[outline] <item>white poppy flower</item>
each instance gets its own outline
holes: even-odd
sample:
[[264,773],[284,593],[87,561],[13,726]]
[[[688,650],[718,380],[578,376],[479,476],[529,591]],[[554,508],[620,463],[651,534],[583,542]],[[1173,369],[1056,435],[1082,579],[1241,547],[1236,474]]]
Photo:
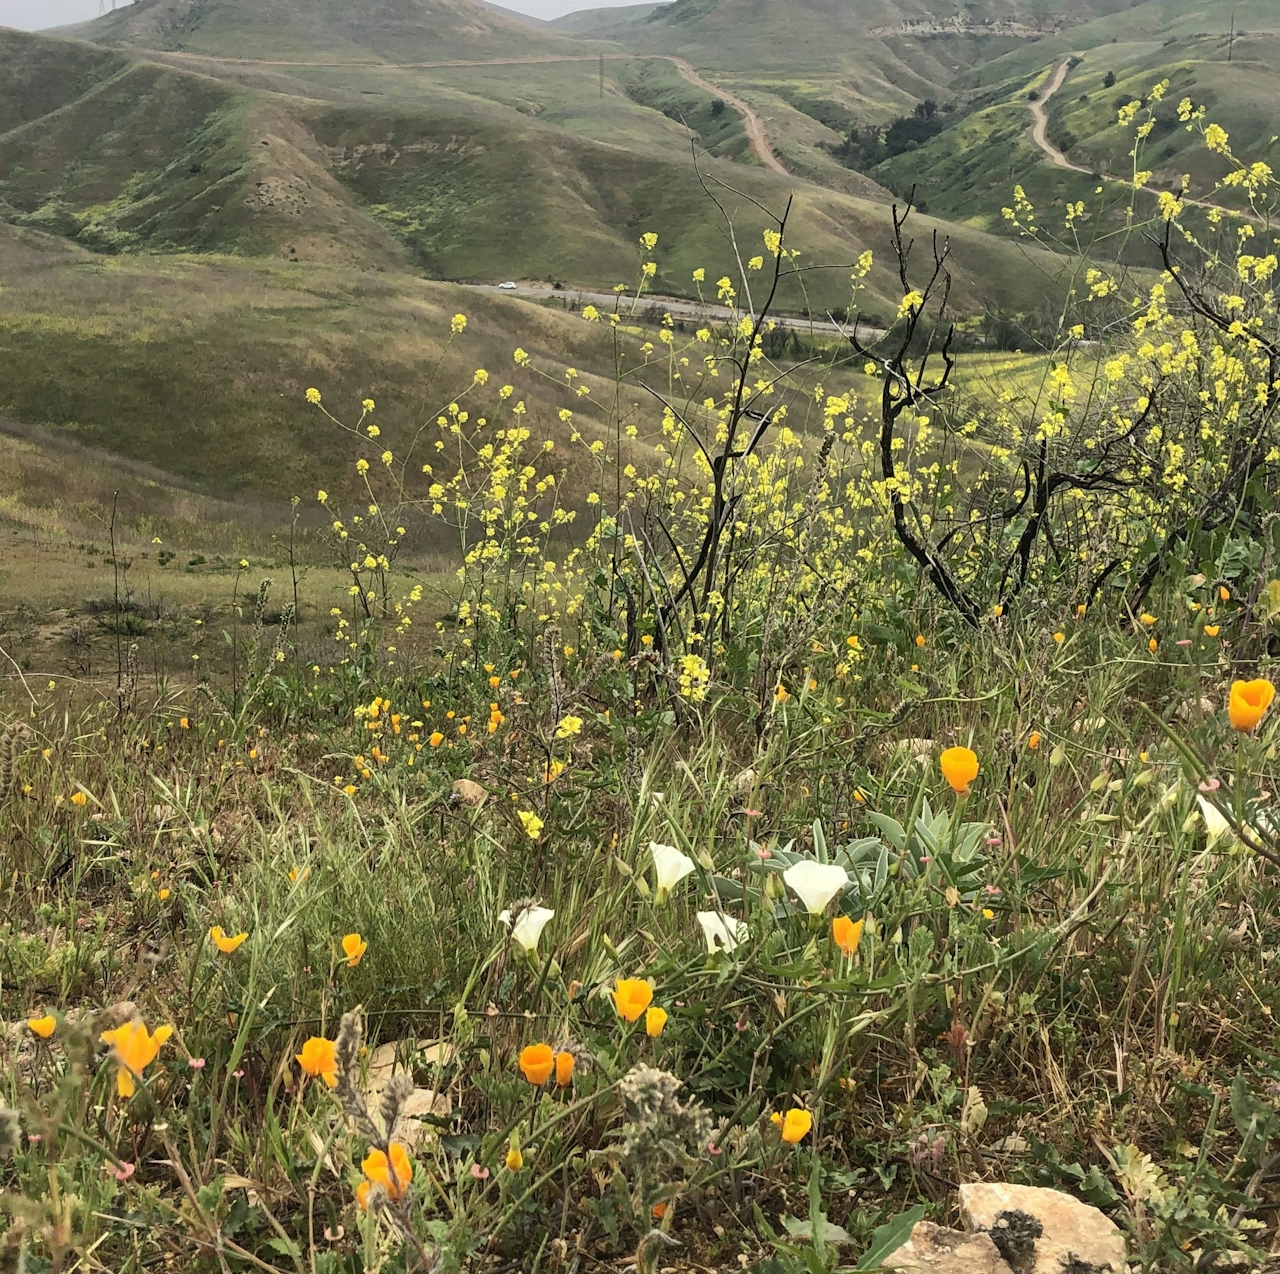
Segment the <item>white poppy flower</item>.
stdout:
[[693,860],[672,846],[651,842],[649,848],[653,859],[657,888],[657,901],[662,902],[678,882],[694,871],[695,865]]
[[709,954],[714,954],[719,948],[730,954],[749,937],[749,928],[745,922],[718,912],[697,912],[696,917],[702,928],[707,945]]
[[508,910],[501,911],[498,920],[512,930],[512,938],[528,954],[532,955],[536,953],[538,941],[543,931],[555,914],[554,910],[539,906],[531,906],[521,909],[512,928],[512,913]]
[[789,867],[783,874],[783,879],[799,898],[811,915],[823,914],[829,904],[849,883],[849,877],[845,869],[837,865],[822,864],[807,860],[802,860]]
[[1216,806],[1202,795],[1197,795],[1197,799],[1208,835],[1208,847],[1212,848],[1221,840],[1233,835],[1232,827],[1229,821]]

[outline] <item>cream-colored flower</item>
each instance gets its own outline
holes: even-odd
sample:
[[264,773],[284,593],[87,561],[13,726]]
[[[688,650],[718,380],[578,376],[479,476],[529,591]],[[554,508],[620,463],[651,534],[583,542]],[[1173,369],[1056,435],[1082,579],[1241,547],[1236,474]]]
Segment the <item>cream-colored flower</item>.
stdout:
[[702,929],[709,953],[714,954],[718,949],[730,953],[749,938],[749,928],[745,922],[719,912],[709,911],[696,913],[696,917]]
[[693,860],[673,846],[651,842],[649,848],[653,859],[657,889],[656,893],[657,901],[662,902],[667,898],[672,890],[681,880],[694,871],[695,865]]
[[811,915],[822,915],[830,903],[849,883],[849,877],[845,869],[837,865],[817,863],[809,860],[802,860],[792,865],[783,874],[784,881],[800,899]]
[[554,910],[539,906],[527,906],[520,910],[513,921],[511,910],[503,910],[498,917],[499,921],[510,929],[512,938],[525,952],[531,955],[536,954],[538,942],[543,931],[555,914]]
[[1208,836],[1208,847],[1212,848],[1220,841],[1233,835],[1231,823],[1213,802],[1198,794],[1197,799]]

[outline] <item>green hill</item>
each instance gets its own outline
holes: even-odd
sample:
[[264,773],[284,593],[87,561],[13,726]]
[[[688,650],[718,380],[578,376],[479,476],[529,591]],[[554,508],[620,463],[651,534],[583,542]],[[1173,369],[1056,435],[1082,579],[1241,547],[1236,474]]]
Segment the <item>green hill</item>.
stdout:
[[[12,223],[51,231],[101,251],[184,250],[299,253],[316,259],[400,266],[406,259],[399,245],[354,204],[284,100],[246,93],[217,80],[55,39],[3,31],[0,35],[0,119],[15,123],[0,135],[0,216]],[[26,92],[23,74],[41,66],[61,91],[44,97]]]
[[850,130],[884,126],[928,97],[944,102],[961,100],[952,84],[978,66],[1038,45],[1051,37],[1120,7],[1125,0],[1089,0],[1068,4],[1060,0],[974,0],[960,15],[950,0],[718,0],[679,0],[663,5],[592,11],[553,23],[557,30],[584,32],[639,52],[683,55],[728,90],[743,98],[761,115],[775,151],[791,171],[828,187],[878,197],[869,181],[856,182],[832,156]]
[[[0,300],[0,346],[8,371],[2,407],[13,419],[72,432],[85,444],[214,486],[308,487],[319,460],[294,399],[310,378],[374,389],[402,414],[411,411],[418,372],[439,350],[419,328],[455,309],[476,310],[489,359],[509,360],[513,332],[542,331],[546,356],[593,366],[587,325],[455,285],[513,278],[603,289],[635,280],[643,232],[657,232],[655,291],[689,296],[694,272],[737,275],[738,254],[703,185],[717,189],[748,257],[760,248],[765,212],[793,202],[789,241],[809,270],[779,298],[783,309],[824,311],[848,303],[849,265],[868,247],[878,252],[865,307],[883,316],[894,312],[901,289],[887,259],[887,192],[916,184],[931,213],[912,224],[921,244],[935,229],[952,244],[953,304],[962,315],[1040,312],[1065,286],[1066,259],[1010,239],[999,211],[1019,181],[1044,208],[1087,197],[1128,146],[1114,126],[1115,104],[1168,75],[1173,91],[1207,101],[1242,146],[1263,153],[1273,126],[1278,38],[1248,25],[1228,52],[1220,34],[1175,34],[1195,19],[1184,4],[1095,0],[1080,6],[988,0],[958,23],[942,0],[874,4],[869,0],[694,0],[585,15],[556,29],[535,27],[468,0],[376,0],[358,7],[327,0],[145,0],[80,29],[85,41],[0,31],[0,215],[12,264]],[[849,131],[887,123],[930,95],[940,99],[937,134],[860,173],[836,160]],[[1077,45],[1085,56],[1050,104],[1051,135],[1087,173],[1050,167],[1030,139],[1027,97]],[[1206,190],[1218,174],[1190,137],[1163,116],[1152,142],[1159,182],[1186,171]],[[750,151],[740,103],[755,107],[789,174],[763,168]],[[34,232],[44,256],[38,269],[13,246]],[[568,28],[611,38],[611,45],[575,40]]]
[[567,40],[470,0],[362,0],[358,5],[342,0],[141,0],[89,23],[67,29],[67,34],[114,47],[173,50],[257,59],[344,59],[362,61],[441,61],[474,58],[550,55],[574,51]]
[[[657,289],[687,295],[699,266],[713,277],[736,270],[735,258],[689,158],[687,134],[657,111],[625,98],[625,109],[670,131],[672,143],[629,146],[597,140],[455,88],[420,86],[415,108],[374,103],[362,95],[336,91],[330,99],[246,87],[170,64],[125,59],[75,43],[14,34],[0,44],[0,66],[26,62],[30,53],[52,66],[63,52],[80,72],[80,94],[0,135],[0,215],[15,224],[48,230],[100,251],[204,251],[414,271],[442,278],[488,280],[524,277],[606,288],[635,277],[639,234],[652,229],[662,236]],[[726,196],[744,242],[759,244],[765,221],[755,202],[779,208],[794,194],[793,242],[814,265],[839,266],[884,239],[885,207],[725,159],[704,159],[704,173],[742,192]],[[954,230],[956,301],[963,310],[1024,308],[1044,291],[1017,250],[964,229]],[[791,308],[840,306],[847,301],[848,269],[831,268],[808,275],[806,297],[795,290],[783,299]],[[875,308],[893,307],[894,278],[883,264],[872,277]],[[690,106],[704,103],[710,133],[712,98],[695,94]]]
[[553,30],[572,35],[593,35],[603,29],[617,26],[623,23],[642,20],[665,6],[659,2],[633,5],[580,10],[551,20],[547,25]]
[[[354,481],[345,440],[303,400],[306,388],[318,385],[335,415],[358,415],[361,398],[374,396],[387,445],[395,447],[433,407],[422,370],[442,363],[438,393],[451,394],[469,383],[476,366],[519,381],[539,428],[564,437],[557,410],[572,405],[581,428],[593,433],[593,411],[566,387],[534,386],[511,362],[518,342],[543,366],[571,362],[584,370],[609,365],[607,333],[579,318],[495,294],[370,269],[209,255],[103,257],[50,236],[0,226],[0,266],[6,285],[0,293],[0,418],[48,428],[51,439],[66,438],[215,491],[283,499]],[[461,310],[471,318],[467,335],[447,349],[451,316]]]
[[[1142,148],[1141,169],[1151,172],[1153,188],[1179,190],[1187,180],[1194,196],[1242,207],[1232,192],[1214,192],[1229,166],[1178,120],[1178,102],[1186,97],[1205,107],[1208,118],[1225,125],[1240,156],[1277,163],[1275,121],[1280,102],[1280,35],[1247,30],[1232,41],[1218,33],[1156,39],[1100,39],[1119,19],[1078,28],[1070,37],[1082,46],[1091,43],[1047,104],[1048,138],[1080,172],[1052,165],[1036,147],[1030,135],[1029,96],[1043,91],[1067,53],[1059,52],[1024,75],[1025,53],[997,64],[1015,77],[980,97],[975,107],[928,140],[868,169],[871,175],[899,193],[914,185],[931,210],[944,217],[957,217],[978,228],[997,231],[1006,225],[1001,215],[1014,182],[1022,184],[1036,207],[1053,210],[1083,199],[1092,211],[1100,178],[1132,175],[1134,131],[1118,126],[1118,108],[1131,101],[1146,101],[1154,85],[1169,82],[1163,100],[1154,105],[1154,129]],[[1144,8],[1150,18],[1163,16],[1147,4],[1125,14],[1132,34],[1146,36],[1151,28],[1138,25]],[[1125,197],[1115,194],[1102,226],[1123,227]],[[1050,50],[1037,45],[1037,58]]]

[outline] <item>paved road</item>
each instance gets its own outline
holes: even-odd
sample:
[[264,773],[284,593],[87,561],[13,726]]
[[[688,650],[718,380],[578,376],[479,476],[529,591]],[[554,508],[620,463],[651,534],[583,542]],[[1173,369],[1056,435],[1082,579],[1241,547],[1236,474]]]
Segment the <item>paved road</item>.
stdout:
[[[478,290],[533,300],[553,298],[568,301],[570,309],[579,310],[589,304],[609,313],[616,303],[624,314],[630,311],[633,299],[613,293],[568,288],[558,290],[545,285],[519,284],[515,290],[501,289],[497,284],[465,284]],[[700,321],[707,319],[726,322],[739,317],[732,311],[720,305],[703,305],[684,299],[646,294],[635,307],[640,314],[652,309],[672,314],[673,318]],[[840,336],[845,329],[827,318],[807,318],[795,316],[774,315],[778,326],[799,332]],[[859,335],[862,340],[876,339],[885,333],[865,326],[859,327]]]

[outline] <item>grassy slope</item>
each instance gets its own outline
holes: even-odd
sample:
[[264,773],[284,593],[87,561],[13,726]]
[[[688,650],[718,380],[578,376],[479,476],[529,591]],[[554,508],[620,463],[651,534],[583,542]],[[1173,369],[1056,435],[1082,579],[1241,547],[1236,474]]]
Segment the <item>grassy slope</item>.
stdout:
[[[404,262],[403,250],[356,206],[326,168],[313,139],[300,128],[288,102],[256,94],[187,71],[105,55],[77,78],[71,77],[92,52],[88,46],[14,33],[0,42],[0,113],[11,126],[0,135],[0,211],[8,221],[56,232],[103,251],[168,250],[287,252],[291,247],[314,259],[394,266]],[[62,100],[34,101],[20,72],[32,64],[49,66],[49,77],[67,87]]]
[[[832,0],[803,0],[782,6],[766,0],[681,0],[650,11],[623,9],[609,25],[609,10],[592,13],[590,31],[636,50],[680,53],[753,105],[764,118],[773,146],[793,172],[832,188],[873,197],[884,197],[874,182],[835,163],[828,151],[852,125],[883,124],[927,97],[948,100],[952,81],[974,67],[1032,42],[1008,33],[925,35],[901,33],[904,24],[928,17],[949,18],[956,6],[937,0],[925,4]],[[1065,19],[1063,6],[1053,0],[1031,5],[991,1],[965,7],[973,21],[1019,19],[1022,32],[1035,32],[1038,23],[1050,30]],[[1096,0],[1065,10],[1073,23],[1115,7],[1114,0]]]
[[1220,40],[1224,53],[1233,13],[1237,30],[1258,33],[1276,30],[1280,23],[1271,0],[1206,0],[1198,5],[1181,0],[1140,0],[1136,4],[1073,27],[1060,34],[1014,50],[1003,57],[974,67],[959,80],[960,88],[998,84],[1018,76],[1026,76],[1053,59],[1070,53],[1097,50],[1108,44],[1160,45],[1172,40],[1197,40],[1210,37]]
[[[1215,36],[1196,39],[1109,41],[1089,50],[1050,103],[1050,137],[1079,165],[1097,173],[1131,174],[1133,131],[1117,127],[1117,106],[1146,95],[1155,84],[1167,79],[1171,85],[1157,111],[1157,126],[1144,147],[1141,167],[1152,171],[1155,186],[1179,189],[1186,174],[1195,193],[1207,197],[1228,166],[1206,150],[1200,137],[1177,123],[1177,102],[1185,96],[1207,107],[1209,118],[1226,123],[1240,155],[1274,160],[1274,119],[1280,84],[1273,69],[1280,41],[1264,34],[1237,40],[1233,63],[1227,64],[1225,43]],[[1029,136],[1028,92],[1046,82],[1057,58],[1004,85],[995,103],[968,116],[926,144],[878,166],[872,174],[899,192],[913,185],[938,215],[963,218],[976,227],[999,231],[1014,183],[1021,183],[1038,208],[1061,209],[1067,201],[1084,200],[1093,210],[1097,180],[1043,163]],[[1104,223],[1114,230],[1124,225],[1122,192],[1109,189],[1102,200],[1113,208]],[[1110,88],[1103,83],[1109,74],[1116,78]]]
[[[791,76],[803,67],[803,73],[827,75],[867,71],[875,67],[879,55],[895,41],[894,32],[907,21],[923,17],[950,17],[956,6],[946,0],[924,0],[923,4],[900,0],[797,0],[782,6],[767,0],[678,0],[644,17],[628,17],[614,26],[600,27],[599,34],[637,48],[683,53],[700,65],[744,75],[773,71]],[[1024,14],[1029,6],[1004,0],[991,0],[967,8],[973,20],[1001,19]],[[1085,3],[1074,6],[1073,15],[1085,16],[1113,7],[1105,0],[1100,4]],[[1061,12],[1061,5],[1050,1],[1033,7],[1048,14]],[[941,41],[938,56],[948,58],[950,41]],[[936,42],[926,39],[917,42],[922,49]]]
[[551,20],[547,25],[553,30],[575,36],[594,34],[602,29],[614,27],[625,21],[642,21],[664,6],[660,3],[643,3],[634,5],[580,10]]
[[69,32],[100,44],[153,49],[172,49],[245,58],[344,58],[368,61],[437,61],[466,58],[552,54],[578,51],[566,38],[536,29],[469,0],[365,0],[357,5],[338,0],[143,0]]
[[[305,388],[317,385],[340,417],[358,415],[361,396],[375,396],[388,444],[438,406],[436,398],[466,387],[478,365],[517,380],[510,353],[519,342],[541,361],[603,366],[600,330],[569,316],[496,295],[372,271],[208,257],[102,258],[40,235],[6,230],[0,233],[0,259],[7,285],[0,297],[0,355],[6,368],[0,417],[53,428],[59,434],[223,493],[239,491],[280,500],[326,485],[340,490],[346,466],[335,472],[347,445],[302,399]],[[445,358],[439,389],[430,389],[431,371],[443,354],[451,314],[467,311],[472,325]],[[555,412],[571,397],[540,389],[531,418],[562,436]],[[591,434],[591,409],[572,399],[585,432]]]
[[[616,107],[615,127],[621,135],[626,120],[643,120],[646,141],[638,148],[588,138],[455,88],[421,89],[417,109],[374,106],[366,96],[346,104],[239,88],[189,71],[131,62],[63,106],[0,137],[0,191],[10,204],[10,219],[63,233],[99,248],[219,251],[398,269],[408,264],[440,277],[478,279],[533,276],[598,287],[634,277],[638,235],[653,228],[663,236],[658,289],[687,291],[696,266],[716,276],[734,270],[733,254],[713,216],[678,127],[658,112],[623,102]],[[780,209],[795,192],[794,242],[814,264],[846,263],[883,236],[883,206],[777,177],[757,168],[711,159],[705,171],[749,196],[725,195],[747,245],[758,244],[764,220],[750,198]],[[1019,254],[962,231],[956,237],[957,299],[965,309],[1018,307],[1026,290],[1042,283],[1028,278]],[[821,309],[846,302],[848,277],[838,269],[809,276],[810,300]],[[872,280],[880,307],[891,305],[892,277],[882,270]],[[79,55],[80,46],[47,40],[42,45]],[[588,91],[580,80],[576,110],[586,115]],[[658,145],[658,128],[673,137],[665,154]],[[805,304],[798,291],[784,298],[792,308]]]
[[[1175,104],[1185,96],[1206,107],[1209,118],[1225,123],[1241,156],[1274,160],[1275,114],[1280,101],[1280,81],[1275,70],[1280,52],[1280,37],[1259,35],[1237,40],[1231,64],[1218,37],[1181,41],[1155,50],[1144,44],[1103,45],[1090,54],[1050,106],[1051,134],[1078,164],[1122,173],[1132,166],[1126,154],[1132,142],[1116,125],[1116,105],[1123,98],[1144,98],[1153,85],[1167,79],[1170,83],[1167,99],[1157,110],[1157,125],[1145,149],[1142,167],[1153,170],[1158,184],[1180,185],[1183,173],[1191,175],[1193,191],[1206,195],[1227,170],[1224,162],[1207,152],[1198,136],[1178,124]],[[1116,84],[1108,90],[1102,83],[1108,71],[1116,75]]]

